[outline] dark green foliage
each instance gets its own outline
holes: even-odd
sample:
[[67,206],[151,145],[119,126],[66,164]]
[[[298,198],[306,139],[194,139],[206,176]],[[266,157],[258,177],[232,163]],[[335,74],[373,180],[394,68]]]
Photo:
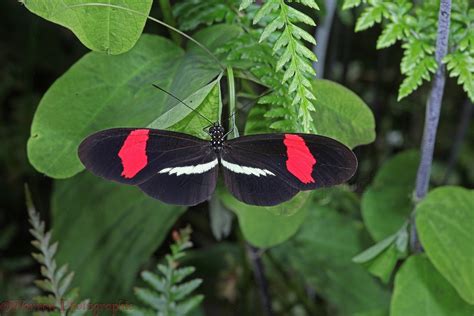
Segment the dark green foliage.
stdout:
[[177,3],[173,8],[173,13],[177,18],[177,22],[181,31],[195,30],[199,26],[204,25],[208,26],[215,23],[225,23],[230,24],[239,22],[240,18],[238,10],[238,0],[229,0],[225,1],[219,0],[209,0],[205,1],[199,0],[186,0]]
[[[367,4],[358,19],[355,30],[362,31],[374,26],[374,24],[383,23],[383,30],[377,41],[377,49],[393,46],[397,41],[401,41],[404,52],[400,69],[405,78],[399,89],[398,101],[415,91],[424,81],[430,81],[432,75],[437,68],[434,56],[434,51],[436,36],[439,1],[431,0],[413,5],[411,1],[406,0],[392,1],[361,1],[347,0],[343,3],[345,9],[353,8],[363,3]],[[457,78],[458,84],[462,85],[469,98],[474,102],[474,34],[472,22],[474,18],[474,9],[468,0],[453,1],[452,21],[450,29],[448,54],[443,61],[447,66],[450,76]]]
[[317,293],[324,298],[329,306],[330,315],[351,315],[377,312],[381,314],[388,309],[389,293],[381,286],[361,267],[351,261],[352,257],[367,246],[366,233],[360,224],[359,220],[353,218],[350,213],[343,214],[338,211],[344,201],[349,199],[354,207],[360,208],[358,199],[352,200],[349,192],[337,188],[332,190],[323,190],[315,195],[311,210],[297,234],[287,242],[273,249],[272,253],[281,265],[288,266],[293,278],[297,278],[313,289],[317,289]]

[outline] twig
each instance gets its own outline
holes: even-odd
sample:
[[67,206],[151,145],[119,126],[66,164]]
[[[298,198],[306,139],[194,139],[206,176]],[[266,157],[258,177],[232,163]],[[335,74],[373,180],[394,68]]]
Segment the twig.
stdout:
[[[428,191],[435,142],[445,84],[446,78],[445,74],[446,70],[445,65],[441,62],[447,53],[451,10],[451,0],[441,0],[438,18],[438,29],[437,33],[435,59],[438,65],[438,68],[435,74],[433,83],[427,103],[426,108],[424,130],[421,148],[421,158],[417,174],[414,198],[416,204],[425,197]],[[414,220],[412,218],[412,249],[416,251],[421,249],[417,246],[419,243]]]
[[271,305],[271,301],[269,293],[268,283],[265,274],[265,270],[261,258],[261,254],[259,249],[248,244],[247,245],[249,255],[253,268],[254,276],[259,289],[259,292],[263,310],[267,316],[273,316],[273,310]]
[[444,176],[442,182],[443,185],[447,183],[455,166],[459,156],[460,151],[473,115],[474,111],[474,104],[468,99],[463,103],[463,108],[461,112],[461,116],[459,120],[459,123],[451,150],[448,162]]
[[316,73],[319,78],[324,78],[325,64],[329,39],[330,35],[337,4],[337,0],[325,0],[326,10],[326,15],[323,20],[321,25],[316,28],[315,34],[316,44],[313,49],[313,51],[319,60],[313,62],[313,68],[315,69]]

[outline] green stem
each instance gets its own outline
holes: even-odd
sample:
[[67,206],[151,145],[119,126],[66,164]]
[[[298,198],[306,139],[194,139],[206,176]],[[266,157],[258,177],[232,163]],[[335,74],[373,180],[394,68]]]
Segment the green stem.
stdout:
[[239,133],[235,123],[236,109],[236,105],[235,84],[235,80],[232,66],[228,66],[227,69],[227,78],[229,94],[229,117],[231,118],[230,122],[232,125],[233,133],[232,131],[233,138],[239,137]]
[[[174,27],[177,25],[175,20],[171,9],[171,5],[169,0],[160,0],[159,2],[163,17],[165,23],[166,23]],[[181,38],[178,34],[174,32],[170,32],[171,37],[174,42],[179,46],[181,46],[182,42]]]

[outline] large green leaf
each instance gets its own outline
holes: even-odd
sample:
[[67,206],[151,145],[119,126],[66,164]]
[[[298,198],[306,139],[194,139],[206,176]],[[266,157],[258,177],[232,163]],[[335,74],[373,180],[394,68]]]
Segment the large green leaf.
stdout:
[[340,84],[327,80],[315,80],[313,83],[313,89],[315,93],[316,99],[314,103],[316,110],[313,115],[314,125],[318,133],[338,140],[352,148],[359,145],[371,143],[375,140],[375,123],[373,115],[370,109],[363,100],[354,93]]
[[[83,169],[76,152],[78,146],[82,139],[91,133],[106,128],[123,126],[138,127],[147,126],[162,115],[166,118],[152,127],[168,128],[182,120],[189,114],[189,110],[184,110],[182,105],[170,115],[170,110],[179,102],[150,85],[155,83],[180,97],[185,98],[211,81],[220,71],[217,64],[209,60],[209,56],[196,53],[193,46],[190,52],[185,54],[180,48],[168,40],[156,36],[144,35],[130,52],[117,56],[107,56],[93,52],[86,55],[52,85],[41,101],[34,118],[28,143],[28,156],[31,163],[37,170],[55,178],[66,178],[72,176]],[[213,31],[218,34],[222,31],[228,35],[228,39],[237,34],[240,29],[236,27],[231,30],[227,27],[219,28],[214,27]],[[215,108],[206,113],[211,120],[217,119],[220,110]],[[208,45],[216,45],[212,36]],[[202,132],[202,127],[197,132]]]
[[[85,46],[92,50],[100,52],[105,52],[109,54],[118,54],[123,53],[131,49],[135,44],[139,38],[142,32],[153,2],[153,0],[127,1],[120,0],[21,0],[29,10],[45,19],[68,28],[76,35]],[[88,3],[105,4],[124,7],[129,10],[103,5],[83,5]],[[132,13],[130,10],[137,11]]]
[[380,241],[397,232],[407,219],[413,209],[412,194],[414,187],[419,158],[419,154],[415,151],[408,151],[399,154],[389,160],[381,167],[371,185],[364,193],[362,200],[362,213],[364,221],[369,232],[376,241]]
[[272,249],[272,253],[281,261],[283,266],[287,266],[330,303],[334,315],[363,315],[368,312],[375,313],[384,313],[388,308],[389,294],[363,268],[350,260],[353,256],[366,248],[366,238],[361,223],[348,216],[342,215],[329,206],[320,206],[313,204],[310,208],[309,213],[297,234],[286,243]]
[[145,195],[137,188],[109,182],[84,172],[70,179],[56,182],[52,200],[53,230],[55,238],[61,242],[57,260],[63,263],[69,263],[72,270],[76,272],[75,285],[80,287],[81,296],[93,298],[94,302],[114,302],[127,297],[131,290],[138,271],[167,235],[169,230],[178,217],[186,208],[166,205]]
[[248,242],[257,247],[265,248],[273,246],[283,242],[295,234],[307,215],[308,208],[307,208],[309,197],[307,193],[301,193],[291,200],[274,207],[260,207],[246,204],[234,198],[229,192],[222,190],[220,197],[224,205],[231,210],[236,213],[242,233]]
[[391,316],[419,316],[423,315],[436,316],[472,316],[474,312],[474,307],[467,304],[460,298],[454,289],[438,272],[424,255],[410,257],[403,265],[397,274],[395,280],[395,285],[391,303]]
[[474,190],[469,190],[459,187],[441,187],[430,192],[422,202],[416,207],[416,222],[421,242],[428,256],[435,267],[454,287],[465,301],[474,304]]

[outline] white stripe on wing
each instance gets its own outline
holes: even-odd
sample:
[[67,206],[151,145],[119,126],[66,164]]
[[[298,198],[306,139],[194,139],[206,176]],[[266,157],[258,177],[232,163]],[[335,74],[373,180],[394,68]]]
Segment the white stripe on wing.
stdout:
[[163,169],[157,173],[161,174],[166,173],[171,174],[169,175],[175,174],[178,176],[182,175],[201,174],[206,172],[210,170],[215,167],[218,163],[218,159],[216,159],[212,161],[207,163],[195,165],[196,166],[187,166],[168,168]]
[[232,163],[226,161],[222,159],[221,158],[221,162],[224,167],[233,172],[243,174],[249,175],[253,175],[257,176],[257,177],[270,175],[275,176],[275,174],[268,170],[264,169],[255,168],[255,167],[242,166]]

